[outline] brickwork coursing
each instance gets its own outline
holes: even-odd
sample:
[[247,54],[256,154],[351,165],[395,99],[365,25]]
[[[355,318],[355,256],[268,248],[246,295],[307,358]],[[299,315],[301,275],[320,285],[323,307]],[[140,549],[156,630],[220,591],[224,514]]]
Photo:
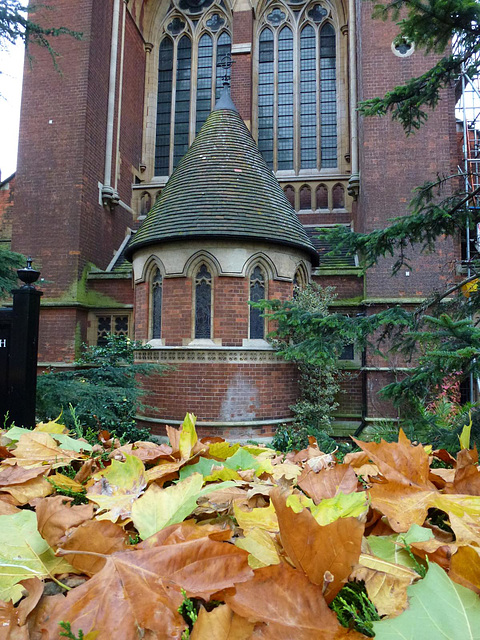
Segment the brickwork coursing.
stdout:
[[175,365],[175,370],[163,375],[150,376],[143,381],[145,391],[148,393],[148,403],[158,408],[159,413],[147,410],[143,414],[164,419],[183,420],[186,410],[194,413],[200,421],[233,422],[291,418],[290,405],[294,403],[298,392],[295,366],[289,363],[266,364],[194,363],[181,363]]

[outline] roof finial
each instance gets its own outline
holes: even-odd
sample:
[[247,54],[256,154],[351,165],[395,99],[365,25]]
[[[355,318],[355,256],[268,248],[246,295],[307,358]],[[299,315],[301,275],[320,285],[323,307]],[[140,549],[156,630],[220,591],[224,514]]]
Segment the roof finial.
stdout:
[[230,52],[227,52],[221,59],[218,66],[224,68],[223,87],[230,87],[230,70],[235,61],[234,61]]
[[220,95],[212,111],[228,109],[229,110],[237,111],[237,109],[232,101],[230,94],[230,70],[234,62],[230,53],[228,53],[223,56],[217,66],[224,68],[223,87],[220,93]]

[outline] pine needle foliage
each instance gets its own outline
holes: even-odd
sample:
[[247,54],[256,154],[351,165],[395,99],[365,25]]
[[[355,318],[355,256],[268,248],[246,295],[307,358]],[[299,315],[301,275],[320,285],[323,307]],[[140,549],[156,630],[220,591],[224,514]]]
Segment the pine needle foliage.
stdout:
[[35,45],[47,50],[53,61],[54,67],[58,68],[57,62],[59,55],[52,45],[52,39],[65,35],[78,39],[82,39],[82,33],[63,26],[58,27],[44,26],[50,16],[45,15],[50,11],[54,18],[53,7],[43,4],[32,4],[27,8],[24,3],[18,0],[1,0],[0,5],[0,49],[4,49],[9,45],[20,41],[24,42],[27,55],[31,62],[31,46]]
[[0,248],[0,300],[4,299],[10,296],[11,290],[18,287],[20,284],[17,277],[16,270],[24,266],[25,266],[25,259],[23,255],[11,251],[7,249]]
[[[437,54],[440,58],[437,63],[424,73],[395,88],[384,96],[371,99],[360,104],[360,112],[365,115],[389,115],[401,123],[408,135],[414,132],[428,119],[428,112],[437,105],[441,95],[441,90],[457,79],[463,67],[471,78],[478,74],[480,63],[478,55],[480,44],[480,5],[472,0],[392,0],[389,2],[377,3],[374,8],[373,17],[384,20],[390,19],[396,21],[399,27],[398,42],[407,41],[428,53]],[[451,46],[452,40],[456,43],[452,52]]]

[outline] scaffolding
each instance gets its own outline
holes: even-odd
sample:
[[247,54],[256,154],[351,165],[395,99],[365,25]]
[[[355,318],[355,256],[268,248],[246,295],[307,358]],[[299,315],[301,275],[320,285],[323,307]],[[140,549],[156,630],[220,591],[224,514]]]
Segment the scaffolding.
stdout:
[[[457,85],[457,99],[456,110],[457,130],[462,135],[462,151],[459,158],[458,170],[464,181],[465,193],[473,193],[480,188],[480,81],[478,77],[472,78],[463,70]],[[467,226],[463,248],[462,261],[466,267],[467,275],[470,276],[470,267],[472,259],[480,254],[480,225],[477,225],[476,230],[472,231]],[[477,217],[480,210],[480,194],[471,198],[468,206],[472,211],[472,217]]]
[[[456,111],[457,131],[461,136],[461,145],[462,151],[459,155],[458,171],[464,182],[465,194],[473,194],[467,205],[471,214],[471,219],[478,219],[480,210],[480,80],[478,76],[471,78],[464,68],[457,83],[457,94]],[[480,259],[480,222],[472,230],[467,222],[464,240],[462,244],[462,267],[468,278],[472,276],[472,260]],[[480,379],[469,376],[469,400],[474,401],[480,394]],[[479,190],[478,195],[473,195]]]

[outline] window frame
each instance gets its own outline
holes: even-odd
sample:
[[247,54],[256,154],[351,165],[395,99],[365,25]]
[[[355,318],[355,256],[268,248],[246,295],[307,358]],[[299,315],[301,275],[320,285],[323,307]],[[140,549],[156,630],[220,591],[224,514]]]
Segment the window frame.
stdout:
[[[278,179],[287,180],[294,176],[338,175],[343,174],[350,170],[349,156],[348,117],[348,69],[347,38],[342,37],[347,27],[340,28],[339,15],[334,5],[325,0],[314,0],[304,5],[298,15],[293,11],[299,9],[298,5],[290,5],[280,0],[272,0],[260,6],[254,36],[254,53],[253,57],[254,81],[252,112],[252,133],[258,141],[259,131],[259,114],[260,36],[265,29],[280,32],[285,25],[289,26],[293,34],[293,59],[294,79],[293,83],[294,99],[294,134],[293,141],[294,153],[292,169],[278,169],[275,147],[273,170]],[[321,133],[319,87],[320,57],[317,57],[316,70],[317,90],[317,162],[314,168],[301,168],[300,88],[300,38],[302,30],[308,24],[315,28],[318,55],[320,50],[319,32],[327,24],[332,25],[335,35],[335,64],[337,163],[335,167],[321,166]],[[328,11],[321,23],[314,23],[307,13],[318,3]],[[286,14],[284,21],[275,27],[267,21],[267,17],[276,7]],[[277,72],[274,65],[274,84],[277,80]],[[276,114],[274,110],[274,142]]]
[[[154,88],[151,93],[155,96],[155,103],[153,129],[154,133],[151,144],[153,179],[160,181],[171,174],[184,152],[177,152],[175,145],[175,131],[176,97],[178,78],[178,46],[183,37],[189,38],[191,47],[190,66],[190,75],[191,81],[189,97],[188,134],[188,144],[185,151],[190,147],[198,131],[197,114],[197,107],[199,58],[199,47],[201,39],[207,34],[212,40],[212,61],[210,79],[210,111],[213,107],[222,86],[221,81],[222,73],[218,66],[218,57],[222,55],[218,48],[220,46],[228,47],[230,53],[233,41],[232,32],[232,20],[230,11],[217,0],[210,5],[203,13],[193,16],[181,11],[175,7],[168,12],[159,26],[157,40],[149,61],[149,74],[155,77]],[[167,173],[157,171],[157,114],[159,95],[159,55],[161,44],[167,37],[172,43],[173,47],[170,98],[170,111],[168,169]],[[173,35],[168,29],[168,25],[176,19],[180,19],[185,24],[184,29]],[[224,22],[216,31],[207,24],[216,13]],[[218,43],[225,34],[229,37],[229,43]]]
[[100,346],[98,343],[98,324],[99,318],[110,316],[111,324],[114,325],[114,318],[126,316],[128,324],[127,334],[111,332],[114,335],[125,335],[132,340],[133,330],[133,314],[131,308],[128,309],[108,309],[100,310],[96,309],[95,312],[91,312],[88,317],[87,338],[87,343],[92,346]]
[[[252,301],[251,294],[252,284],[252,278],[256,269],[260,269],[263,277],[263,281],[264,295],[262,299],[268,300],[268,288],[269,276],[268,271],[261,262],[256,262],[251,265],[247,273],[248,285],[248,302]],[[248,303],[248,340],[265,340],[267,332],[267,319],[263,317],[263,333],[262,337],[252,337],[251,330],[252,312],[257,311]]]

